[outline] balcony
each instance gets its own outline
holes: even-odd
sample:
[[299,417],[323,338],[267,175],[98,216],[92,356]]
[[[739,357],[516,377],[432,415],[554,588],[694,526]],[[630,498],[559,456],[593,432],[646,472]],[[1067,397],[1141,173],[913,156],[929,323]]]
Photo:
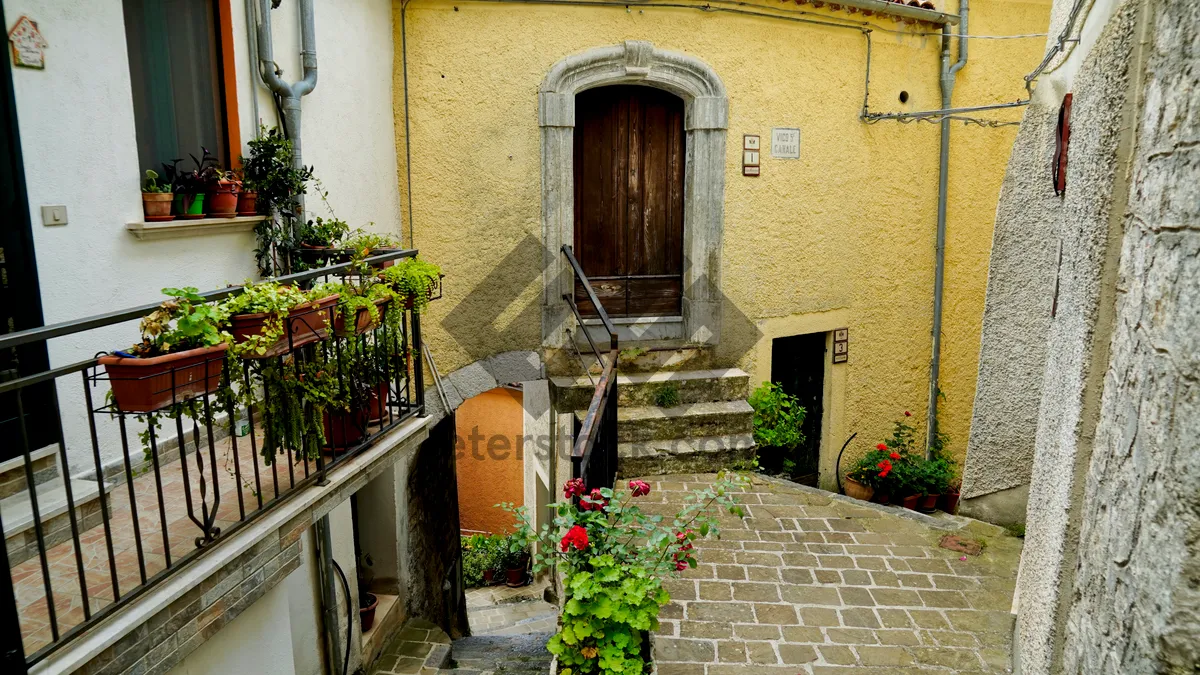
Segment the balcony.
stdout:
[[[424,414],[420,311],[426,300],[389,291],[381,271],[415,255],[407,249],[282,277],[273,284],[225,288],[168,304],[140,307],[0,337],[0,349],[63,338],[88,347],[95,357],[0,383],[0,403],[14,414],[7,424],[5,475],[0,478],[0,523],[5,534],[10,584],[0,582],[0,622],[20,631],[0,630],[0,662],[21,673],[68,645],[92,627],[211,553],[245,527],[328,479]],[[128,373],[120,367],[133,360],[99,342],[97,331],[144,317],[143,333],[154,314],[187,302],[206,317],[209,309],[239,306],[239,298],[261,293],[310,298],[274,315],[279,324],[272,333],[272,316],[250,313],[216,316],[224,340],[195,357],[176,359],[154,374]],[[369,302],[355,301],[352,294],[325,295],[328,284],[371,294]],[[246,317],[259,321],[248,329]]]

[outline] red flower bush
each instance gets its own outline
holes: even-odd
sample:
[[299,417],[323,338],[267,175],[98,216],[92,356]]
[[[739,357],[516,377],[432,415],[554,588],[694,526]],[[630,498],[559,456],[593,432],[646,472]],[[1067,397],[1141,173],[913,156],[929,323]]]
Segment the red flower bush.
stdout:
[[562,552],[567,552],[571,547],[580,552],[589,546],[589,539],[586,528],[576,525],[570,529],[562,539],[560,544]]
[[640,480],[633,480],[629,482],[629,488],[633,497],[640,497],[649,494],[651,488],[647,482]]
[[888,449],[888,446],[884,443],[880,443],[876,445],[876,449],[883,451]]
[[886,477],[891,471],[893,467],[892,463],[888,460],[884,460],[876,464],[881,470],[878,477],[882,478]]

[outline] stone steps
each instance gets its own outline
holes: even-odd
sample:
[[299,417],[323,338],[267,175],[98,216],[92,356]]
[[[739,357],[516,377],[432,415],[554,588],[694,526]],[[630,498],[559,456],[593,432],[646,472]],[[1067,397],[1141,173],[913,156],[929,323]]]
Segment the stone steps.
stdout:
[[[675,371],[661,371],[618,375],[618,405],[623,407],[638,406],[655,406],[664,398],[669,398],[673,392],[678,404],[682,404],[745,399],[749,392],[749,375],[739,368]],[[586,377],[560,377],[553,379],[554,385],[560,389],[559,398],[561,408],[570,410],[586,409],[590,403],[594,390],[592,380]]]
[[454,641],[451,645],[450,662],[437,672],[445,674],[468,675],[483,675],[487,673],[498,675],[544,675],[549,672],[552,657],[545,647],[551,633],[536,633],[532,634],[501,636],[472,636]]
[[715,471],[753,457],[755,445],[752,432],[695,438],[625,442],[618,444],[618,476],[629,477],[683,473],[705,473]]
[[[697,438],[733,435],[751,432],[753,410],[745,400],[690,403],[671,407],[641,406],[619,408],[617,418],[618,442],[631,442]],[[575,413],[581,422],[586,415],[586,409]]]

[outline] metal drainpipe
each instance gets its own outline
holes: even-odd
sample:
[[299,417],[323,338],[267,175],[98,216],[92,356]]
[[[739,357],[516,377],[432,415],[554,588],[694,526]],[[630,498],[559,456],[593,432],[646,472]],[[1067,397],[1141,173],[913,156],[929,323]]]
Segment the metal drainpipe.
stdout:
[[[259,72],[263,80],[272,91],[281,97],[286,131],[293,144],[293,164],[298,169],[303,168],[301,138],[301,99],[316,87],[318,76],[315,42],[315,26],[312,0],[299,0],[302,47],[303,79],[292,84],[283,81],[273,57],[269,0],[259,0],[258,34]],[[342,663],[341,642],[337,634],[338,621],[336,581],[332,561],[332,546],[329,517],[327,513],[315,523],[315,535],[319,547],[318,565],[326,641],[327,673],[338,675]],[[303,203],[301,195],[297,200],[297,208],[303,213]]]
[[292,84],[286,83],[281,77],[273,58],[269,0],[259,0],[258,44],[261,76],[268,87],[282,98],[281,106],[285,114],[285,126],[289,137],[293,142],[295,168],[303,167],[301,148],[301,112],[300,99],[315,89],[318,74],[315,46],[315,32],[312,0],[299,0],[302,46],[303,79]]
[[[931,357],[927,426],[927,458],[931,455],[937,436],[937,418],[944,280],[950,137],[950,120],[944,117],[940,123],[940,147],[935,264]],[[959,55],[956,63],[950,64],[950,26],[943,25],[940,87],[942,96],[942,109],[949,109],[952,105],[952,96],[957,72],[966,65],[968,54],[968,28],[969,0],[960,0],[960,22]]]

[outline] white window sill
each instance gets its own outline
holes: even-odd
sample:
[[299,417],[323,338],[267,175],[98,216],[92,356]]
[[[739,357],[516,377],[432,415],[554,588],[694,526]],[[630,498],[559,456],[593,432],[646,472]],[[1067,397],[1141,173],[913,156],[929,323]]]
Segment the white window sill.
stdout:
[[265,215],[225,218],[208,218],[187,220],[178,218],[174,220],[162,222],[131,222],[126,224],[126,229],[139,240],[172,238],[236,232],[252,231],[256,225],[266,219]]

